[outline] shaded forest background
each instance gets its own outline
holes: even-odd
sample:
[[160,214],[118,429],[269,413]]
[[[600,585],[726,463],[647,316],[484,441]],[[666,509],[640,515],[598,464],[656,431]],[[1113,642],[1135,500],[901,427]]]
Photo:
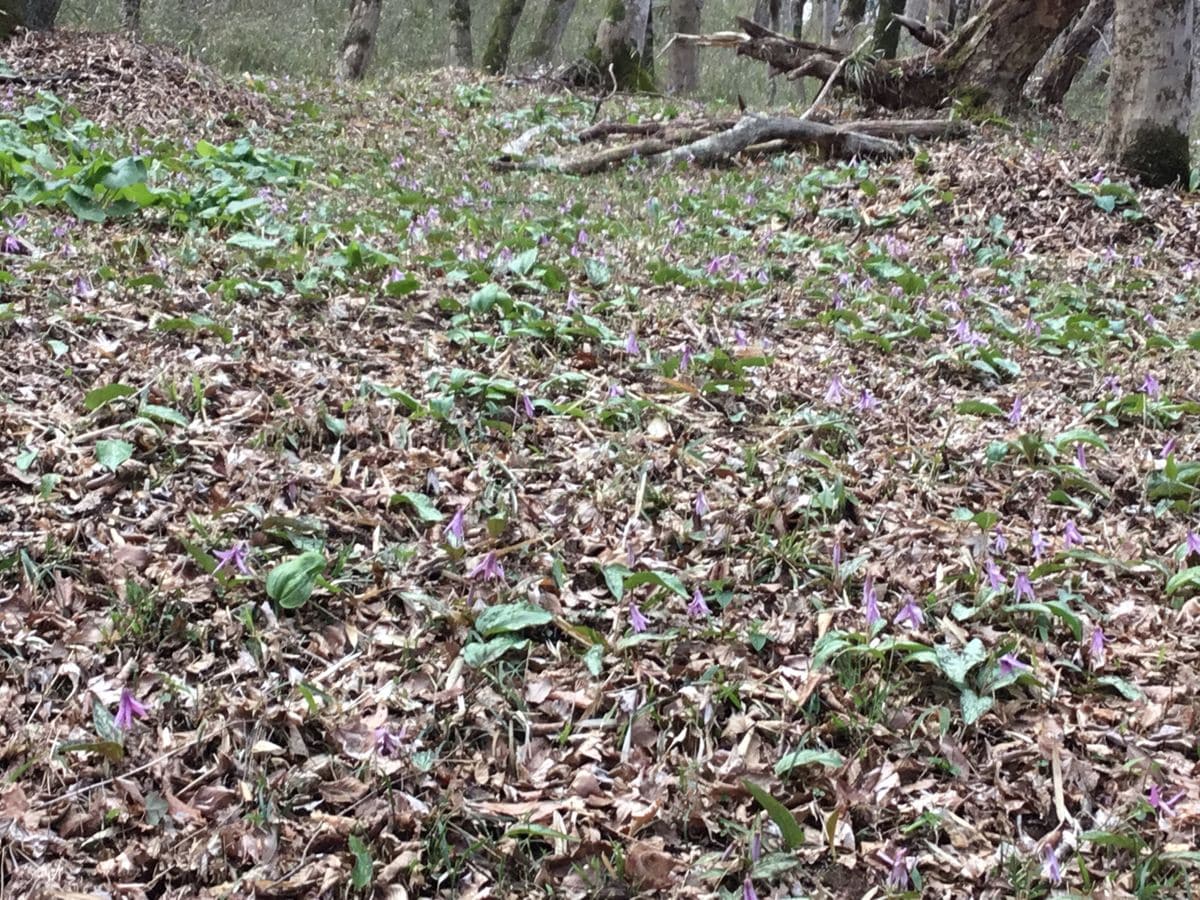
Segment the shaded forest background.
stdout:
[[[142,35],[147,41],[174,44],[225,70],[300,76],[328,76],[345,28],[346,4],[335,0],[295,3],[281,0],[147,0],[142,11]],[[447,64],[450,30],[443,0],[390,0],[385,4],[371,71],[372,77],[434,68]],[[701,51],[700,99],[735,100],[739,95],[755,105],[789,105],[804,88],[789,86],[777,92],[771,104],[762,63],[721,51]],[[1091,66],[1075,81],[1065,107],[1071,115],[1087,121],[1102,121],[1104,114],[1104,61],[1108,54],[1104,40],[1093,50]],[[116,31],[120,24],[120,0],[65,0],[59,19],[61,26]],[[554,59],[564,61],[578,58],[591,44],[603,10],[603,3],[579,3]],[[706,0],[703,9],[703,30],[718,31],[734,28],[734,16],[751,14],[753,0]],[[529,48],[546,0],[532,0],[527,4],[516,35],[511,71],[528,67]],[[472,30],[476,53],[481,52],[499,0],[474,0]],[[665,74],[666,3],[655,2],[657,65]],[[823,3],[806,2],[805,38],[819,40]],[[919,52],[919,46],[906,34],[901,37],[901,54]],[[276,37],[280,20],[293,22],[293,29]],[[811,95],[817,83],[810,81],[806,88]]]

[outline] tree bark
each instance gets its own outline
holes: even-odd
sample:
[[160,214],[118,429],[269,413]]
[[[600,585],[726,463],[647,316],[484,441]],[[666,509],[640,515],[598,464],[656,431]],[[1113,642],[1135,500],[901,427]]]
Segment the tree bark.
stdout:
[[539,63],[548,63],[559,47],[564,33],[577,4],[577,0],[549,0],[540,21],[531,49],[530,56],[533,61]]
[[752,18],[756,22],[778,32],[780,28],[780,21],[782,13],[782,7],[781,0],[756,0],[755,7]]
[[[671,44],[668,62],[668,92],[673,93],[688,93],[696,90],[699,80],[698,73],[699,49],[696,45],[678,41]],[[693,34],[700,34],[703,0],[670,0],[670,28],[674,33]]]
[[805,0],[791,0],[791,28],[792,36],[798,40],[803,38]]
[[927,15],[925,20],[928,27],[936,31],[948,32],[951,24],[951,0],[929,0]]
[[449,7],[450,37],[450,64],[470,69],[474,65],[473,52],[473,43],[471,29],[471,9],[470,0],[450,0]]
[[482,69],[493,74],[501,74],[506,70],[511,52],[513,38],[525,5],[525,0],[502,0],[493,23],[482,60]]
[[349,23],[342,42],[338,63],[337,78],[342,81],[358,81],[363,78],[372,55],[381,16],[382,0],[352,0]]
[[840,13],[833,28],[833,36],[840,38],[850,34],[856,25],[862,22],[865,16],[866,8],[866,0],[844,0]]
[[874,27],[874,47],[877,54],[885,59],[895,59],[899,45],[900,25],[895,21],[894,16],[905,12],[906,0],[879,0],[878,12]]
[[17,26],[30,30],[48,30],[53,29],[62,0],[0,0],[0,39],[7,38]]
[[1103,148],[1106,157],[1138,174],[1147,185],[1164,186],[1179,182],[1186,184],[1190,169],[1189,135],[1192,77],[1193,0],[1122,0],[1116,5],[1114,52],[1109,87],[1109,108]]
[[1061,103],[1075,78],[1086,64],[1091,49],[1098,39],[1115,9],[1115,0],[1091,0],[1078,22],[1067,35],[1059,53],[1051,63],[1037,92],[1040,99],[1049,104],[1057,105]]
[[610,0],[598,28],[594,45],[588,54],[588,61],[601,75],[601,80],[622,91],[652,90],[654,86],[653,74],[642,66],[642,57],[650,8],[650,0]]
[[123,28],[132,35],[138,34],[140,30],[141,12],[141,0],[122,0],[121,6],[122,24]]

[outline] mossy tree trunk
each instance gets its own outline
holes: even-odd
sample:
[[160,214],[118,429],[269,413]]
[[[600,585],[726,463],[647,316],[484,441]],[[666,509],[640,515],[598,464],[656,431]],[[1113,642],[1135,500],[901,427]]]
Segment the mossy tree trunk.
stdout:
[[906,0],[879,0],[877,16],[874,26],[874,47],[877,54],[886,59],[895,59],[898,49],[900,33],[900,25],[893,19],[896,14],[905,14]]
[[845,38],[850,35],[855,27],[864,20],[866,9],[866,0],[844,0],[839,14],[833,29],[833,36],[840,38]]
[[342,43],[338,61],[337,74],[338,79],[344,81],[358,81],[363,78],[373,52],[381,16],[382,0],[352,0],[349,22]]
[[1115,9],[1112,71],[1109,81],[1109,104],[1103,149],[1106,157],[1138,174],[1145,183],[1156,186],[1187,182],[1190,167],[1189,138],[1192,76],[1193,0],[1119,0]]
[[530,51],[530,58],[535,62],[548,63],[560,46],[563,35],[577,5],[577,0],[548,0],[536,32]]
[[513,40],[519,22],[525,6],[525,0],[501,0],[489,36],[482,59],[482,66],[485,71],[494,74],[502,74],[506,69],[510,58]]
[[[694,91],[698,86],[699,48],[695,45],[677,41],[671,45],[668,62],[668,91],[672,93],[686,93]],[[701,30],[701,23],[703,0],[670,0],[670,30],[677,33],[692,34],[699,34]]]
[[603,80],[623,91],[654,90],[654,73],[647,70],[642,61],[650,10],[650,0],[610,0],[598,27],[594,45],[588,55],[589,61],[599,68]]
[[450,48],[449,58],[452,65],[468,68],[473,67],[473,43],[471,29],[471,7],[470,0],[450,0],[449,9],[450,37]]
[[793,38],[799,41],[803,39],[805,0],[791,0],[791,30]]
[[1067,35],[1059,52],[1049,66],[1038,90],[1038,95],[1044,102],[1056,105],[1061,103],[1074,80],[1086,64],[1089,54],[1115,10],[1115,0],[1091,0],[1083,15]]
[[62,0],[0,0],[0,41],[10,36],[17,26],[32,30],[49,30],[54,26]]

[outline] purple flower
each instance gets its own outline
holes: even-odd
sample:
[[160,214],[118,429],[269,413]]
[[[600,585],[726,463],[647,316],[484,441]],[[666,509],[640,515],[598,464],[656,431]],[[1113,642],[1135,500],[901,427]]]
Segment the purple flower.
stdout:
[[687,371],[691,364],[693,356],[690,346],[685,342],[683,345],[680,357],[679,370],[681,373]]
[[1041,535],[1040,531],[1035,529],[1031,535],[1031,544],[1036,562],[1040,561],[1045,554],[1048,548],[1048,544],[1044,537]]
[[19,238],[11,234],[7,234],[0,243],[0,252],[13,255],[30,255],[31,251],[29,247]]
[[1193,555],[1200,556],[1200,535],[1197,535],[1196,532],[1189,528],[1185,540],[1185,545],[1188,555]]
[[625,352],[632,356],[637,356],[640,354],[640,350],[635,331],[631,330],[628,335],[625,345]]
[[998,591],[1004,588],[1007,583],[995,561],[989,558],[987,561],[985,569],[990,589],[994,591]]
[[702,488],[697,491],[692,505],[694,517],[697,522],[711,510]]
[[630,626],[635,634],[639,634],[645,632],[648,627],[648,622],[638,607],[636,603],[630,601],[629,608],[629,612]]
[[1175,806],[1185,797],[1186,792],[1181,790],[1168,800],[1162,799],[1159,786],[1155,784],[1150,787],[1148,801],[1149,805],[1165,817],[1170,817],[1176,814]]
[[897,847],[890,861],[891,867],[886,881],[888,888],[894,890],[904,890],[908,888],[910,879],[907,858],[907,850],[903,847]]
[[1160,451],[1160,459],[1166,460],[1174,451],[1176,443],[1176,439],[1172,437],[1164,443]]
[[856,405],[856,410],[861,413],[871,412],[877,410],[879,405],[877,400],[869,390],[863,389],[860,394],[858,401]]
[[839,405],[843,400],[845,396],[843,383],[840,376],[835,375],[830,381],[824,396],[825,402],[831,405]]
[[624,395],[625,391],[620,385],[614,382],[610,384],[607,394],[607,398],[611,400],[619,398]]
[[868,631],[873,631],[877,623],[881,621],[881,616],[878,604],[878,595],[872,578],[868,575],[863,585],[863,599],[864,615],[866,620]]
[[833,569],[835,574],[839,574],[843,558],[843,549],[840,541],[835,540],[831,553],[831,560]]
[[691,600],[687,607],[688,615],[694,618],[707,618],[710,614],[710,610],[699,588],[695,589]]
[[126,731],[130,729],[135,718],[142,718],[146,716],[148,711],[145,705],[139,702],[128,688],[123,688],[119,699],[118,710],[114,719],[114,723],[119,730]]
[[214,556],[219,562],[213,572],[214,575],[219,572],[227,566],[232,566],[240,575],[249,576],[253,574],[248,565],[248,546],[246,542],[240,541],[233,544],[229,550],[214,552]]
[[906,602],[894,618],[893,623],[897,625],[907,623],[908,627],[912,630],[918,629],[924,624],[925,616],[921,607],[917,604],[912,596],[909,596]]
[[1074,520],[1075,519],[1068,519],[1064,526],[1064,544],[1067,549],[1084,543],[1083,538]]
[[464,521],[465,509],[461,506],[453,516],[447,528],[447,534],[454,546],[461,546],[464,542]]
[[1161,394],[1161,384],[1154,375],[1147,373],[1142,384],[1142,391],[1151,399],[1155,399]]
[[743,886],[742,900],[758,900],[758,896],[754,888],[751,878],[747,875],[744,879]]
[[1088,467],[1086,458],[1085,445],[1079,442],[1076,446],[1076,450],[1075,455],[1077,467],[1082,470],[1086,470]]
[[565,308],[569,312],[576,311],[580,305],[580,299],[575,289],[569,290]]
[[1009,413],[1007,417],[1007,421],[1014,426],[1018,425],[1021,421],[1023,414],[1023,402],[1021,397],[1017,395],[1014,399]]
[[756,831],[751,838],[750,851],[750,858],[752,862],[758,862],[761,857],[761,836],[760,832]]
[[1090,638],[1088,654],[1090,667],[1093,671],[1097,670],[1104,665],[1106,656],[1106,648],[1107,639],[1101,627],[1097,626],[1093,628]]
[[993,549],[996,554],[1002,555],[1008,550],[1008,542],[999,525],[993,529]]
[[521,409],[526,417],[530,419],[535,418],[536,413],[531,399],[528,393],[522,393],[520,399]]
[[497,557],[495,551],[490,551],[475,566],[469,573],[469,578],[484,580],[504,580],[505,576],[504,570]]
[[998,664],[999,671],[1002,676],[1010,676],[1031,669],[1028,665],[1024,663],[1012,653],[1007,653],[1000,657]]
[[81,299],[91,299],[97,296],[97,292],[93,287],[88,278],[83,275],[79,275],[74,282],[73,292],[75,296]]
[[373,729],[374,746],[377,753],[384,757],[392,757],[398,753],[403,735],[403,731],[399,734],[384,726]]
[[1023,572],[1018,571],[1014,584],[1014,591],[1015,599],[1018,603],[1024,598],[1031,602],[1036,600],[1035,592],[1031,582],[1027,574]]
[[1044,873],[1046,878],[1054,885],[1059,885],[1062,881],[1062,875],[1058,859],[1053,847],[1047,845],[1044,852]]
[[739,348],[744,348],[748,346],[748,339],[744,330],[740,328],[735,328],[734,333],[735,345]]

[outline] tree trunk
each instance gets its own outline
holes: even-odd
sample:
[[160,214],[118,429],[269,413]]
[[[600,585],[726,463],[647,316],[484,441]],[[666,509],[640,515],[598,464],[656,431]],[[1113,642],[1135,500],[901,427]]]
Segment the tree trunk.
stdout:
[[[698,86],[699,47],[676,40],[671,46],[668,62],[668,92],[675,94],[695,91]],[[700,34],[703,0],[670,0],[670,28],[673,32],[687,34]]]
[[1075,78],[1086,64],[1089,54],[1115,9],[1115,0],[1092,0],[1074,27],[1067,35],[1059,52],[1051,63],[1038,90],[1038,96],[1046,103],[1056,105],[1061,103]]
[[642,64],[642,56],[650,8],[650,0],[610,0],[598,27],[595,42],[587,58],[600,72],[602,81],[622,91],[652,90],[654,86],[653,73],[646,71]]
[[850,34],[856,25],[862,22],[865,16],[866,8],[866,0],[844,0],[841,10],[833,29],[833,35],[840,38]]
[[531,49],[530,56],[533,61],[539,63],[548,63],[560,45],[568,23],[577,5],[577,0],[548,0],[537,30]]
[[506,70],[510,56],[513,38],[525,5],[525,0],[502,0],[495,17],[482,60],[482,69],[493,74],[501,74]]
[[342,41],[337,74],[338,79],[344,81],[358,81],[363,78],[373,51],[381,16],[382,0],[353,0],[350,12],[350,17],[346,32]]
[[470,0],[450,0],[449,7],[450,37],[450,64],[466,68],[473,68],[473,43],[471,31],[471,9]]
[[932,29],[948,33],[951,25],[951,0],[929,0],[926,23]]
[[805,4],[805,0],[791,0],[791,32],[793,37],[798,40],[803,38]]
[[0,0],[0,40],[7,38],[17,26],[30,30],[49,30],[54,26],[62,0]]
[[874,47],[877,55],[885,59],[895,59],[898,49],[900,33],[900,25],[894,19],[895,14],[903,15],[906,10],[906,0],[879,0],[878,12],[874,27]]
[[1160,187],[1177,182],[1187,183],[1189,171],[1189,136],[1192,69],[1193,0],[1121,0],[1116,6],[1114,52],[1109,87],[1109,105],[1103,152],[1110,159],[1140,175],[1144,183]]
[[121,6],[122,26],[128,32],[133,35],[139,34],[140,28],[141,6],[141,0],[122,0]]
[[755,7],[752,18],[756,22],[775,31],[779,31],[782,12],[781,0],[756,0]]
[[1041,58],[1060,33],[1067,28],[1087,0],[990,0],[979,13],[960,27],[938,58],[953,91],[972,105],[988,105],[1003,109],[1010,109],[1019,102],[1024,86]]

